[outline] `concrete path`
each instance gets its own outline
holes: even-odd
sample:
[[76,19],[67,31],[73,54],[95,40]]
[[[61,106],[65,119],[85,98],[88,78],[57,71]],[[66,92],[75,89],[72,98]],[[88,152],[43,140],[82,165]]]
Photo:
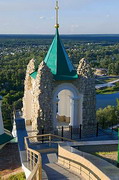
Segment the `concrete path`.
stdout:
[[[47,175],[48,179],[49,180],[84,180],[84,178],[83,178],[78,175],[76,175],[72,172],[62,166],[57,163],[48,163],[50,164],[45,164],[43,167],[43,168]],[[45,180],[45,178],[42,179]]]
[[104,88],[102,87],[107,87],[116,86],[114,84],[117,82],[119,82],[119,79],[106,83],[102,84],[98,84],[94,87],[97,89]]
[[42,161],[42,165],[48,164],[51,163],[56,163],[57,161],[57,153],[53,152],[52,153],[48,152],[50,153],[41,153]]
[[43,172],[44,170],[43,178],[41,179],[45,180],[49,179],[47,180],[84,180],[84,178],[80,177],[82,176],[77,175],[70,171],[69,170],[69,169],[59,164],[58,165],[57,158],[57,153],[41,153],[42,158],[42,162]]

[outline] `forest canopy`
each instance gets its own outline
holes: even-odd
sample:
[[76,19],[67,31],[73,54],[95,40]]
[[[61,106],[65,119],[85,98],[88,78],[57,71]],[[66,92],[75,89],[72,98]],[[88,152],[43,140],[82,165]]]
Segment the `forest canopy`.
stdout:
[[[26,67],[30,59],[34,58],[36,63],[36,69],[40,62],[44,59],[50,45],[53,37],[51,36],[29,36],[25,37],[25,36],[4,36],[0,36],[0,95],[3,96],[2,113],[5,127],[9,129],[11,128],[11,121],[13,118],[12,114],[14,109],[18,109],[22,108],[22,102],[24,86],[24,81],[25,77]],[[109,75],[119,75],[119,38],[111,37],[105,37],[107,38],[99,37],[96,40],[96,37],[70,36],[65,36],[61,38],[63,38],[63,42],[65,46],[67,52],[73,64],[77,67],[80,59],[84,57],[87,58],[93,68],[106,68]]]

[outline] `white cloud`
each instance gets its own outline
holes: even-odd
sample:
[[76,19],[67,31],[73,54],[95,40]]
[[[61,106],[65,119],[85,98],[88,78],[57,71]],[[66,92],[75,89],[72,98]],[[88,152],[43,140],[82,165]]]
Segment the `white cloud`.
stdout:
[[107,13],[106,18],[109,18],[110,16],[110,14],[108,14]]
[[79,28],[79,25],[77,24],[73,24],[72,23],[71,28]]
[[78,25],[80,24],[72,24],[69,29],[69,33],[76,33],[78,30],[80,26]]
[[43,19],[45,19],[45,17],[43,16],[38,17],[42,20]]
[[[60,6],[59,16],[60,32],[65,33],[102,33],[106,33],[106,31],[112,33],[119,32],[119,25],[118,20],[119,12],[118,10],[119,0],[114,0],[114,2],[111,0],[59,0],[59,8]],[[56,0],[19,0],[0,0],[0,33],[37,33],[54,33],[55,15],[55,8],[54,10]],[[39,27],[36,29],[34,28]]]
[[49,17],[40,16],[39,18],[42,20],[46,19],[47,20],[51,20],[55,18],[53,16]]

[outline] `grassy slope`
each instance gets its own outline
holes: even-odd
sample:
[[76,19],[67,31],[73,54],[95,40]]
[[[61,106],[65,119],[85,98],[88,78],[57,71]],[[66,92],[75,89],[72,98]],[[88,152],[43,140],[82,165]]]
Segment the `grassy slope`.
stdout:
[[[7,180],[26,180],[25,175],[24,173],[19,173],[14,175],[13,175],[7,178]],[[2,180],[1,176],[0,179],[1,180]]]

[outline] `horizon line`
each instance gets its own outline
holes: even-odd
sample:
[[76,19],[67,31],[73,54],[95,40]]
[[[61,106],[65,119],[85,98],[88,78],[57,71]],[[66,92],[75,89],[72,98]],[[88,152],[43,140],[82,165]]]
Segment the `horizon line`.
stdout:
[[[110,33],[110,34],[109,33],[105,34],[107,33],[93,33],[79,34],[69,34],[63,33],[65,34],[61,33],[60,34],[60,35],[119,35],[119,32],[118,34],[116,33],[112,34],[114,33]],[[19,34],[15,33],[9,33],[11,34],[5,33],[6,34],[1,33],[0,35],[44,35],[42,36],[46,35],[51,36],[49,35],[53,35],[56,33],[52,34],[41,34],[27,33],[29,34],[25,33],[17,33]]]

